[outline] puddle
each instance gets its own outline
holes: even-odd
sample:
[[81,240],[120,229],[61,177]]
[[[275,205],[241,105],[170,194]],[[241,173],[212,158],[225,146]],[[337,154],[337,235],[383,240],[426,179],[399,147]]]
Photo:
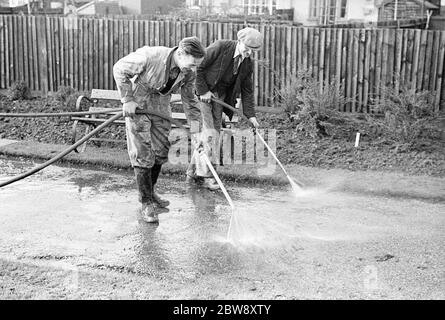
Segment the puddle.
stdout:
[[[169,213],[161,214],[159,225],[148,225],[139,218],[136,186],[132,172],[102,171],[72,167],[51,166],[35,175],[0,190],[0,209],[2,216],[0,246],[0,253],[13,248],[15,254],[39,256],[68,256],[78,264],[121,266],[123,270],[130,270],[148,275],[193,278],[198,275],[243,272],[254,274],[260,270],[265,274],[282,270],[287,273],[308,258],[308,252],[315,247],[343,242],[363,242],[392,236],[395,230],[402,234],[409,234],[413,232],[409,224],[420,216],[415,203],[335,192],[328,189],[311,188],[300,190],[296,196],[291,187],[283,188],[274,187],[258,188],[242,186],[232,183],[226,185],[235,207],[233,213],[223,194],[202,189],[187,188],[183,180],[161,178],[158,189],[171,203]],[[33,161],[9,161],[0,159],[0,180],[34,166]],[[438,211],[437,206],[432,211]]]

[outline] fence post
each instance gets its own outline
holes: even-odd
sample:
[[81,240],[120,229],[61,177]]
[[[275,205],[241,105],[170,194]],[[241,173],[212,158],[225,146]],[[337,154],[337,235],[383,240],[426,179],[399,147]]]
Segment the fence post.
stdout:
[[445,72],[445,31],[442,31],[441,36],[440,45],[438,69],[438,77],[436,89],[436,111],[438,112],[442,106],[442,112],[445,107],[445,85],[443,85],[443,79]]
[[[265,24],[256,26],[264,35],[264,46],[254,57],[259,59],[254,66],[254,91],[257,104],[268,105],[273,104],[275,91],[283,88],[303,65],[317,79],[324,84],[338,78],[337,90],[343,89],[344,96],[349,99],[358,98],[357,104],[351,101],[341,110],[347,112],[362,111],[373,112],[369,109],[371,100],[380,96],[381,86],[394,85],[396,89],[404,85],[410,85],[419,90],[435,91],[435,106],[437,110],[442,109],[445,102],[444,70],[445,48],[445,31],[371,29],[341,29],[299,28]],[[0,88],[8,88],[13,82],[24,78],[32,90],[40,91],[45,94],[61,85],[69,85],[80,91],[97,87],[114,89],[112,67],[115,62],[141,45],[174,45],[185,36],[198,35],[205,46],[217,39],[234,39],[242,24],[234,23],[175,21],[131,21],[120,19],[98,19],[56,18],[40,16],[23,17],[6,15],[0,17]]]
[[5,23],[4,22],[3,16],[0,15],[0,88],[6,88],[6,83],[5,85],[6,80],[5,77],[6,73],[5,68],[5,52],[4,47],[6,43],[4,36]]
[[46,18],[42,16],[36,16],[38,30],[37,35],[38,33],[38,39],[37,44],[39,56],[39,63],[40,85],[40,89],[45,96],[49,90],[48,81],[48,64],[47,57],[48,53],[47,50],[46,27]]

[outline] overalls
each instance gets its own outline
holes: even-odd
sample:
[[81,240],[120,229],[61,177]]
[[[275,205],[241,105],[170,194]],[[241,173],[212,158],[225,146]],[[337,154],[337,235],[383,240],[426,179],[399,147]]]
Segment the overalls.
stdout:
[[[137,102],[140,110],[157,112],[167,116],[171,117],[170,101],[172,92],[180,88],[183,107],[189,121],[200,121],[200,112],[197,99],[194,92],[195,73],[191,70],[181,70],[171,88],[166,88],[170,73],[172,56],[177,47],[173,48],[145,46],[121,59],[114,65],[113,72],[122,103],[133,101]],[[127,144],[128,152],[132,167],[149,168],[156,164],[162,165],[167,162],[170,145],[168,138],[171,128],[171,123],[167,120],[152,115],[136,114],[133,118],[127,117],[125,120],[126,124]]]

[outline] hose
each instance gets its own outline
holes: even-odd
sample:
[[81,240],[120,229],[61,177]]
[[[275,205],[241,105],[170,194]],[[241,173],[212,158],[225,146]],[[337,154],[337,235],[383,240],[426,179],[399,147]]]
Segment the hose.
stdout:
[[[121,108],[117,109],[112,109],[97,111],[68,112],[58,113],[0,113],[0,118],[17,117],[28,118],[51,117],[77,116],[93,115],[114,113],[118,112],[122,112]],[[145,114],[157,116],[166,120],[167,120],[176,125],[180,128],[185,129],[182,123],[166,115],[153,111],[143,111],[137,110],[136,113],[139,114]]]
[[9,180],[5,182],[0,183],[0,188],[15,182],[23,179],[33,174],[34,174],[48,166],[57,161],[72,151],[97,133],[104,128],[109,125],[114,121],[122,117],[121,113],[115,115],[96,128],[87,135],[65,150],[46,162],[28,171]]
[[[112,109],[104,111],[95,111],[94,114],[100,114],[104,114],[112,112],[120,112],[114,115],[81,139],[74,144],[46,162],[28,171],[9,180],[4,182],[0,182],[0,188],[23,179],[31,175],[36,173],[55,162],[59,160],[75,149],[82,144],[95,135],[104,128],[123,116],[121,109]],[[155,112],[139,111],[138,114],[154,115],[169,121],[176,124],[179,128],[185,129],[185,127],[178,121],[168,116]],[[47,117],[56,117],[65,116],[82,113],[83,115],[88,114],[93,114],[92,112],[72,112],[70,113],[55,113],[43,114]],[[28,117],[33,114],[8,114],[10,113],[2,114],[0,112],[0,117],[21,117],[19,116]]]
[[51,117],[76,116],[93,115],[111,113],[120,112],[123,110],[121,109],[108,109],[110,110],[102,111],[89,111],[75,112],[53,113],[0,113],[0,118],[5,117],[17,117],[30,118]]

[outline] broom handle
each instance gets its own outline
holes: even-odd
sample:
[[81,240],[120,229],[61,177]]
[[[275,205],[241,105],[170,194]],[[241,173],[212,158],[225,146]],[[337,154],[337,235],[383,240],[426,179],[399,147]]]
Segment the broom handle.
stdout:
[[[283,171],[291,183],[294,182],[301,186],[302,184],[291,179],[284,167],[279,160],[275,154],[272,150],[264,140],[262,136],[259,134],[258,130],[255,129],[255,131],[258,136],[263,143],[272,155]],[[217,103],[223,106],[236,113],[241,117],[249,121],[249,120],[240,110],[235,108],[224,102],[212,96],[212,100]]]
[[[216,98],[212,97],[212,100],[217,103],[235,112],[241,117],[247,120],[249,119],[239,110]],[[288,175],[286,171],[281,163],[278,159],[275,154],[272,150],[264,140],[257,130],[255,128],[255,131],[258,136],[263,143],[272,155],[284,172],[288,177]]]
[[209,159],[206,154],[203,153],[199,154],[203,157],[207,165],[211,171],[213,175],[220,187],[225,196],[229,203],[232,209],[235,209],[235,207],[231,198],[224,186],[218,175],[216,171],[213,167]]
[[256,132],[257,135],[273,157],[279,165],[285,174],[288,176],[288,174],[284,167],[276,156],[272,149],[269,146],[265,141],[261,135],[258,131],[257,129]]

